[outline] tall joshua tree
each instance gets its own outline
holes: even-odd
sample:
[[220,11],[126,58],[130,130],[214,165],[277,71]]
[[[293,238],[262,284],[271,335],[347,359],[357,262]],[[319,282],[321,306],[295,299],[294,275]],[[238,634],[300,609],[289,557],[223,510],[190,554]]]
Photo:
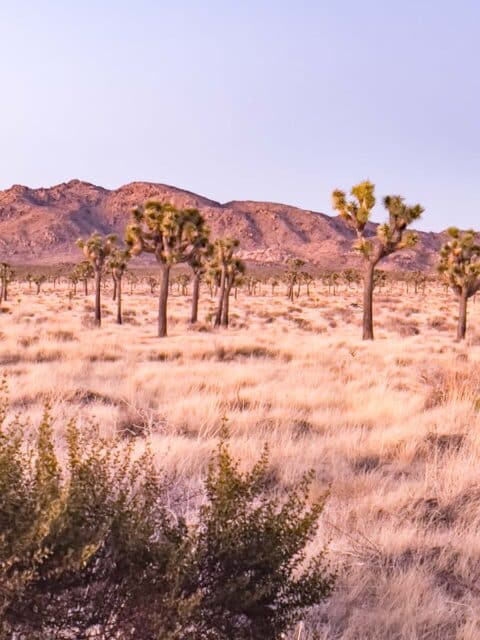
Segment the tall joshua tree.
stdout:
[[383,259],[389,255],[400,250],[414,246],[417,241],[417,237],[415,233],[407,231],[408,225],[421,216],[424,210],[419,204],[412,206],[407,206],[401,196],[391,195],[385,197],[382,202],[388,213],[388,222],[377,226],[376,235],[367,235],[367,224],[370,218],[372,210],[375,204],[374,185],[367,180],[354,186],[351,190],[352,199],[348,200],[345,192],[336,189],[332,195],[333,208],[337,211],[344,220],[348,227],[356,232],[357,238],[354,246],[363,257],[365,263],[364,276],[363,319],[363,340],[370,340],[374,339],[373,326],[373,301],[374,273],[376,265]]
[[467,300],[480,290],[480,245],[476,243],[475,232],[471,230],[463,232],[453,227],[448,229],[450,239],[440,248],[440,261],[438,269],[444,280],[453,290],[459,301],[459,313],[457,329],[457,340],[462,341],[466,334],[467,312]]
[[95,324],[101,327],[101,281],[106,259],[111,255],[117,241],[117,237],[113,234],[105,236],[100,235],[98,232],[93,232],[87,240],[79,239],[76,243],[78,247],[82,250],[87,260],[93,268],[95,285]]
[[204,223],[203,218],[197,209],[178,210],[172,204],[149,201],[142,206],[135,208],[132,213],[132,222],[126,229],[125,240],[133,256],[139,255],[143,252],[152,253],[159,264],[161,276],[160,280],[158,326],[158,337],[165,337],[167,333],[167,308],[170,272],[172,265],[189,261],[198,236],[202,231]]
[[129,250],[121,250],[117,248],[114,248],[107,260],[107,264],[111,271],[113,279],[114,279],[116,294],[115,298],[117,303],[117,323],[122,325],[122,279],[128,265],[131,256]]

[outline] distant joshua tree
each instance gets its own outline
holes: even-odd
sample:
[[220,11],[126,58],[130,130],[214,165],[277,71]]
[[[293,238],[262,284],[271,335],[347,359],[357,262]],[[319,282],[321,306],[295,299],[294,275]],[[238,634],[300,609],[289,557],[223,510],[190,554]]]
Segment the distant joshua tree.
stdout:
[[3,261],[0,265],[0,301],[7,301],[7,291],[8,285],[12,280],[14,276],[13,270],[9,264]]
[[94,271],[92,265],[89,261],[82,261],[74,267],[72,274],[73,278],[77,280],[77,282],[82,282],[84,287],[84,295],[87,296],[88,294],[88,285],[89,279],[94,276]]
[[388,222],[377,226],[376,235],[368,236],[366,227],[375,204],[374,185],[367,180],[351,188],[352,199],[348,201],[345,192],[336,189],[332,195],[332,203],[334,208],[346,222],[347,226],[356,232],[357,238],[354,246],[362,255],[365,263],[364,280],[363,315],[363,340],[370,340],[374,339],[373,326],[373,298],[374,276],[375,267],[382,259],[395,252],[413,246],[417,240],[416,234],[406,231],[409,224],[420,217],[424,210],[419,204],[412,206],[405,205],[402,197],[397,195],[386,196],[383,201],[389,216]]
[[133,257],[145,252],[154,254],[161,271],[159,299],[158,330],[158,336],[164,338],[167,334],[167,307],[171,266],[175,264],[189,262],[198,236],[203,233],[204,221],[198,210],[194,209],[177,210],[173,205],[152,201],[148,201],[142,206],[135,208],[132,213],[132,221],[126,230],[125,239]]
[[109,256],[107,260],[108,267],[110,268],[115,285],[115,289],[116,293],[115,297],[117,304],[117,323],[122,325],[122,279],[128,265],[131,256],[129,250],[122,250],[114,248]]
[[190,283],[190,278],[188,274],[186,273],[180,273],[175,280],[176,284],[177,284],[178,292],[179,293],[183,296],[187,296],[188,294],[188,286]]
[[415,296],[421,288],[423,294],[425,291],[427,280],[427,276],[425,272],[419,271],[414,271],[410,277],[413,283]]
[[379,270],[375,270],[374,272],[373,283],[373,289],[383,290],[383,289],[387,282],[387,275],[385,271]]
[[333,289],[333,295],[336,296],[337,294],[337,289],[341,275],[336,272],[327,272],[323,277],[323,283],[327,286],[329,296]]
[[302,272],[301,273],[301,281],[304,285],[305,284],[307,296],[310,296],[310,286],[314,283],[314,279],[312,275],[308,272],[304,271]]
[[118,238],[113,234],[105,236],[101,236],[98,232],[94,232],[87,240],[80,239],[76,241],[77,246],[81,249],[93,269],[95,282],[95,324],[101,327],[101,282],[106,260],[112,253]]
[[271,287],[271,295],[274,296],[276,287],[278,287],[280,283],[279,278],[275,276],[272,276],[269,280]]
[[42,274],[36,274],[32,277],[31,281],[32,280],[36,286],[36,294],[39,295],[41,290],[42,285],[47,279],[46,275]]
[[294,299],[294,287],[301,283],[301,273],[300,269],[306,264],[303,260],[296,258],[291,258],[287,260],[287,269],[284,274],[283,279],[287,286],[287,297],[292,303]]
[[450,238],[440,249],[440,261],[438,269],[444,280],[453,290],[459,301],[459,312],[457,330],[457,341],[463,341],[466,335],[467,313],[467,300],[480,290],[480,245],[476,243],[475,232],[471,230],[463,232],[453,227],[447,230]]
[[76,295],[77,291],[77,285],[79,281],[79,278],[77,273],[75,270],[71,270],[73,271],[69,274],[68,279],[72,286],[71,289],[70,294],[74,296]]
[[153,295],[155,293],[155,289],[158,285],[158,278],[157,278],[153,276],[149,276],[145,279],[150,288],[150,293]]
[[352,284],[356,284],[357,288],[360,281],[360,277],[356,269],[346,268],[348,269],[343,270],[342,274],[341,274],[343,278],[346,285],[346,290],[351,289]]

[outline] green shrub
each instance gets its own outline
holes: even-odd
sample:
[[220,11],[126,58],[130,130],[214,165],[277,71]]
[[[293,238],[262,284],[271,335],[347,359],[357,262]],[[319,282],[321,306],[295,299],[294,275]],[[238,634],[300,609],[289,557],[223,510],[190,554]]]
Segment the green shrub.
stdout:
[[326,598],[333,586],[333,576],[324,565],[323,555],[305,563],[305,548],[315,533],[323,502],[308,506],[309,476],[283,501],[270,495],[267,451],[250,471],[242,474],[231,455],[226,441],[222,441],[213,457],[205,481],[205,500],[194,523],[187,523],[181,514],[181,504],[175,503],[171,485],[166,475],[158,472],[148,447],[139,459],[133,455],[133,442],[103,439],[94,426],[81,432],[73,421],[67,427],[62,452],[55,445],[50,412],[47,408],[34,437],[27,435],[33,430],[18,417],[8,422],[4,382],[0,413],[0,639],[140,638],[144,640],[231,640],[253,638],[257,640],[277,638],[300,617],[304,609]]

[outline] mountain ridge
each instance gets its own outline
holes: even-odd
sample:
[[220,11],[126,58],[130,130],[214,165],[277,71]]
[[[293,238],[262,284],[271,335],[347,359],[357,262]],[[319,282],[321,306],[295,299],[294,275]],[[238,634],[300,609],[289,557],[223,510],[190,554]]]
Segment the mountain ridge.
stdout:
[[[211,229],[213,237],[233,235],[240,239],[242,257],[248,261],[270,264],[284,263],[289,257],[297,257],[318,268],[333,269],[359,266],[361,260],[352,247],[354,233],[346,227],[340,217],[281,203],[246,200],[233,200],[222,203],[185,189],[160,183],[136,181],[123,185],[116,189],[109,189],[81,180],[74,179],[49,187],[34,188],[17,184],[0,192],[0,259],[16,264],[43,264],[80,260],[80,254],[74,244],[76,239],[97,230],[101,233],[117,233],[121,239],[133,207],[149,199],[170,202],[180,208],[192,207],[200,209]],[[420,232],[418,247],[395,254],[382,263],[386,268],[408,270],[434,268],[438,251],[446,232]],[[368,233],[373,234],[377,225],[369,222]]]

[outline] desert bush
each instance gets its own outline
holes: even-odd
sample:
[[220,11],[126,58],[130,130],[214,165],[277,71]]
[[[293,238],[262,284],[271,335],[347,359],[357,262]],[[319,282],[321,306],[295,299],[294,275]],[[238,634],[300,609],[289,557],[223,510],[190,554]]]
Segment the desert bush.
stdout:
[[309,505],[308,494],[311,476],[305,476],[284,501],[272,495],[268,454],[266,450],[250,471],[242,472],[230,453],[227,439],[222,440],[213,456],[204,483],[204,502],[191,523],[182,515],[182,504],[166,475],[158,471],[147,445],[141,457],[134,456],[134,440],[104,439],[93,425],[82,432],[72,420],[67,426],[62,456],[55,444],[51,414],[47,406],[36,433],[18,417],[7,421],[8,404],[3,383],[0,415],[0,639],[80,638],[167,640],[192,640],[202,638],[213,640],[274,639],[293,625],[305,609],[324,599],[332,589],[334,577],[324,562],[323,552],[307,562],[306,549],[315,534],[324,499]]

